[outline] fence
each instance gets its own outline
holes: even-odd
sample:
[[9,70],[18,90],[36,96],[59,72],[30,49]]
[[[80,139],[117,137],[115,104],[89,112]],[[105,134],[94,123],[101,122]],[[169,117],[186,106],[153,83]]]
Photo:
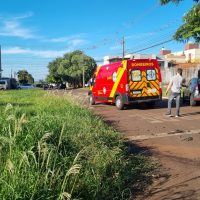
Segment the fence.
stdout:
[[[185,79],[186,79],[186,83],[188,83],[189,80],[193,77],[197,77],[198,73],[198,70],[200,70],[200,65],[199,65],[196,67],[183,68],[183,74],[182,74]],[[174,75],[176,74],[176,70],[178,69],[175,68],[167,68],[169,69],[165,69],[161,70],[162,82],[164,85],[169,83],[169,82]]]

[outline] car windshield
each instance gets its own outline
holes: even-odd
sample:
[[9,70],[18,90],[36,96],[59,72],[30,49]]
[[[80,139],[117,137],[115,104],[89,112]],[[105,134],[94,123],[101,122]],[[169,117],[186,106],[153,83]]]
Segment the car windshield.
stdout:
[[5,81],[0,81],[0,84],[5,84]]

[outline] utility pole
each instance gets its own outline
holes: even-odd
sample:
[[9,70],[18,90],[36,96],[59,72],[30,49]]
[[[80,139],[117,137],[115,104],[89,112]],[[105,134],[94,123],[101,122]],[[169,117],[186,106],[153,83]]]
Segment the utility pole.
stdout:
[[87,62],[84,61],[80,62],[80,64],[82,68],[82,86],[84,89],[85,85],[85,67],[86,63]]
[[2,68],[1,55],[1,44],[0,46],[0,79],[2,76]]
[[83,63],[83,89],[85,86],[85,68]]
[[124,37],[123,35],[122,42],[122,57],[124,60],[125,54],[125,42]]

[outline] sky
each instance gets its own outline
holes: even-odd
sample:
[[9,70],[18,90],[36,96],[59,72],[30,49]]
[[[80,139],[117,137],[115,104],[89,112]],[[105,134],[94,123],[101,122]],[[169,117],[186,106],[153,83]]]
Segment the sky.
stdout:
[[[48,63],[55,59],[75,50],[82,50],[86,55],[90,56],[96,60],[98,65],[101,62],[104,56],[117,56],[122,55],[122,39],[124,36],[125,46],[125,54],[133,53],[137,51],[143,54],[158,54],[161,48],[169,49],[173,51],[180,51],[184,49],[185,44],[174,41],[164,43],[172,38],[173,34],[180,25],[183,24],[182,18],[194,4],[192,0],[185,0],[178,5],[171,3],[162,7],[157,0],[62,0],[0,0],[0,41],[2,57],[2,77],[12,77],[20,70],[26,70],[33,76],[36,81],[45,79],[48,73]],[[147,48],[157,44],[161,44],[152,48]],[[139,50],[146,49],[142,51]]]

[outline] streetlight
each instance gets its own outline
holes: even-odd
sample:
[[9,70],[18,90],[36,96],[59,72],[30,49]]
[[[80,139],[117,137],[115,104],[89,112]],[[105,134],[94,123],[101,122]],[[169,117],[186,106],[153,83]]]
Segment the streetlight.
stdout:
[[83,83],[83,89],[85,86],[85,68],[83,64],[83,81],[82,79]]
[[82,78],[83,89],[85,86],[85,65],[87,64],[86,61],[83,61],[81,64],[83,65]]

